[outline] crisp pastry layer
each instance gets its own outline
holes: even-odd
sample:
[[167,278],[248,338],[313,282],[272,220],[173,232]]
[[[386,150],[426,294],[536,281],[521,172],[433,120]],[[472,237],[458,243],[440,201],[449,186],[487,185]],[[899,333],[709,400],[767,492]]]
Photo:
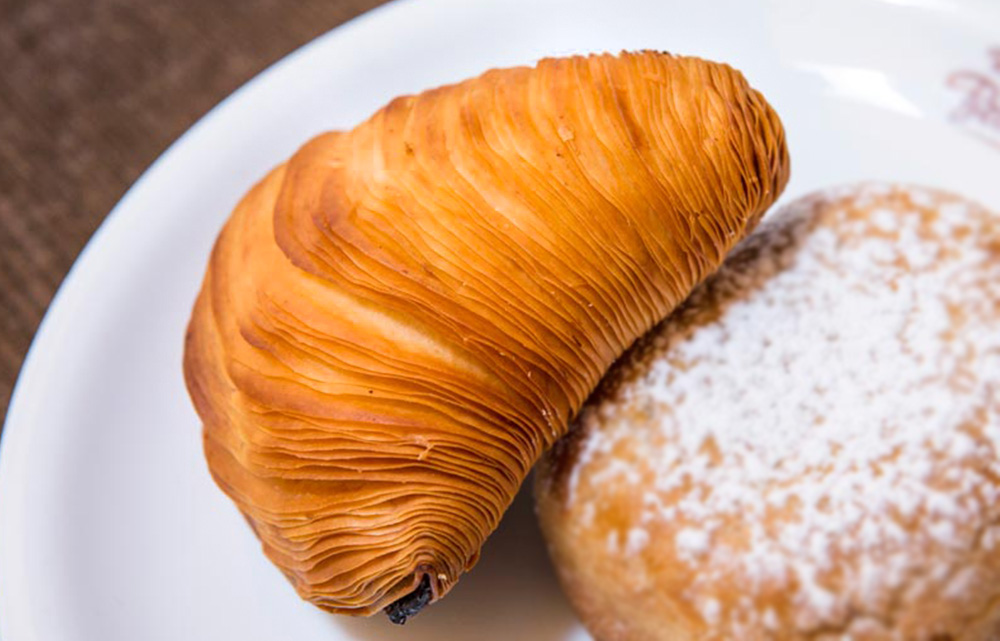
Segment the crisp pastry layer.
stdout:
[[880,185],[841,188],[799,200],[764,223],[729,256],[721,270],[623,359],[582,413],[574,432],[544,459],[537,486],[539,512],[556,567],[577,610],[598,639],[773,639],[987,641],[1000,638],[1000,215],[959,198],[927,189]]
[[186,381],[204,425],[205,452],[213,477],[249,520],[268,555],[306,599],[333,612],[368,615],[407,596],[390,614],[398,621],[448,591],[471,566],[539,454],[559,437],[607,368],[633,341],[668,314],[756,222],[781,191],[789,174],[782,124],[767,103],[733,68],[701,60],[646,52],[543,60],[537,66],[491,71],[478,78],[394,100],[355,129],[316,137],[254,187],[237,207],[218,239],[191,319],[185,353]]

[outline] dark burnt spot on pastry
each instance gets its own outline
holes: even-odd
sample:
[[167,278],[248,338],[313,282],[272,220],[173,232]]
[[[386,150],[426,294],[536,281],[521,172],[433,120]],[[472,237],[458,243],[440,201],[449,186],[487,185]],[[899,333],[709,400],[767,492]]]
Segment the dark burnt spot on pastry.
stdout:
[[425,574],[417,588],[412,592],[394,602],[385,608],[385,612],[392,623],[400,625],[404,624],[409,618],[414,616],[430,603],[433,595],[429,575]]

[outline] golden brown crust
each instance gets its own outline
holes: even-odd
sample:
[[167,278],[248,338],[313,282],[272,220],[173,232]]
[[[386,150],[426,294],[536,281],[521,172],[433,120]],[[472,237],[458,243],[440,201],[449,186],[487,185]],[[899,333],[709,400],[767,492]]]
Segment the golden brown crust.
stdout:
[[976,205],[934,190],[871,185],[814,195],[773,216],[729,256],[721,270],[622,358],[584,409],[571,434],[540,460],[536,489],[539,517],[560,579],[576,609],[596,639],[728,640],[991,641],[1000,637],[1000,415],[997,397],[1000,357],[1000,218]]
[[318,136],[256,186],[237,207],[218,241],[189,327],[184,369],[192,397],[205,425],[205,452],[214,478],[249,519],[269,555],[304,597],[335,613],[371,614],[412,590],[427,576],[437,599],[470,567],[537,456],[556,440],[611,362],[637,337],[668,313],[722,258],[779,194],[788,177],[788,159],[779,118],[737,72],[724,65],[650,52],[543,60],[536,67],[496,70],[466,82],[396,99],[354,130]]

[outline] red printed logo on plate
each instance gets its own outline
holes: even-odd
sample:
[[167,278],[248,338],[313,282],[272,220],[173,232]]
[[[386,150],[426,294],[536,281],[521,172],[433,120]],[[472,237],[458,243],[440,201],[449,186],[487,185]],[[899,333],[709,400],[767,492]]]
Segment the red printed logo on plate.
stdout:
[[984,70],[966,69],[958,70],[950,74],[946,80],[947,86],[964,94],[964,100],[950,114],[951,119],[967,128],[972,133],[983,139],[990,144],[1000,148],[1000,47],[995,47],[988,52],[990,66]]

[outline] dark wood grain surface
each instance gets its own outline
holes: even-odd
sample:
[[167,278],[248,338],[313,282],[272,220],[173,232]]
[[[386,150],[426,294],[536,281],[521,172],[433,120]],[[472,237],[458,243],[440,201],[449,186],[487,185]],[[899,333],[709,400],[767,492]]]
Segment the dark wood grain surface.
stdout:
[[0,0],[0,425],[5,417],[9,396],[30,341],[51,298],[82,247],[123,193],[169,144],[213,106],[269,64],[322,33],[379,4],[383,0],[197,0]]

